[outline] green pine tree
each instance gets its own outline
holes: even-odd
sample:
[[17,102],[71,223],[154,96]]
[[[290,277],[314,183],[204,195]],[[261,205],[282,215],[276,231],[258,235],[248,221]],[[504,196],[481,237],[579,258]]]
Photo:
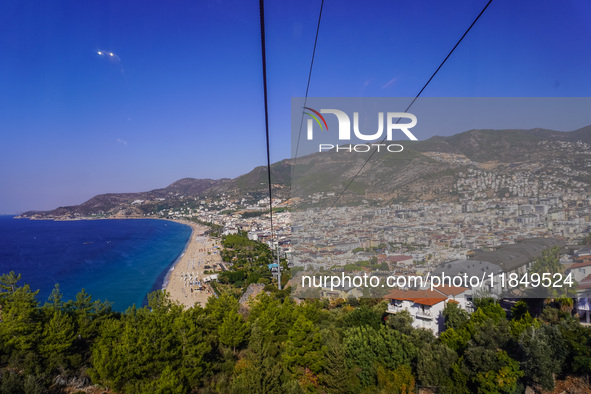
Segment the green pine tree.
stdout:
[[44,327],[42,338],[39,348],[40,353],[49,360],[50,368],[57,367],[65,368],[68,363],[67,359],[71,352],[73,347],[73,343],[76,337],[74,324],[72,318],[65,313],[58,310],[54,312],[51,318]]
[[350,379],[348,379],[349,371],[346,364],[346,355],[343,346],[340,342],[337,334],[332,330],[327,340],[324,355],[325,364],[322,376],[322,381],[323,381],[328,393],[346,393],[352,390]]
[[322,359],[323,348],[319,329],[308,319],[301,315],[295,323],[288,333],[288,340],[286,344],[286,349],[283,355],[284,360],[287,366],[293,373],[298,374],[311,372],[316,374],[321,371],[323,364],[323,357]]
[[248,325],[243,320],[241,316],[232,308],[226,315],[218,329],[219,339],[221,343],[231,348],[235,354],[236,348],[246,340],[248,329]]

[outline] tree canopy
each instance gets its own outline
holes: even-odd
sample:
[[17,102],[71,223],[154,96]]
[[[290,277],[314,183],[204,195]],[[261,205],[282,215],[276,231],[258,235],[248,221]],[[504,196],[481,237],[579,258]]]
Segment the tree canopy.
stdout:
[[130,308],[123,313],[113,312],[109,303],[94,299],[82,289],[74,300],[64,301],[58,285],[43,306],[37,301],[37,293],[21,282],[20,275],[10,274],[0,276],[0,392],[33,392],[58,391],[72,384],[95,384],[116,392],[160,392],[165,393],[206,392],[301,393],[305,392],[348,393],[378,392],[391,393],[410,393],[421,387],[429,387],[441,393],[509,393],[523,391],[527,386],[551,390],[557,380],[570,376],[588,376],[591,372],[591,328],[583,326],[571,315],[572,304],[562,299],[547,305],[543,315],[534,318],[525,302],[516,302],[509,316],[498,303],[480,300],[476,311],[469,316],[451,302],[443,313],[447,329],[437,338],[430,331],[412,328],[412,317],[408,313],[386,314],[384,303],[352,299],[334,303],[310,299],[298,303],[282,292],[263,292],[245,308],[231,292],[211,298],[205,307],[184,308],[171,300],[163,290],[149,294],[147,306]]

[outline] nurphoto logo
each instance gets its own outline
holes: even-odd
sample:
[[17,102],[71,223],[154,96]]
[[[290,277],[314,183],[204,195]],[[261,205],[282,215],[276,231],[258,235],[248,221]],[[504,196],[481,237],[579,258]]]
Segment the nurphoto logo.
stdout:
[[[375,133],[366,134],[361,131],[359,125],[359,112],[353,112],[353,133],[356,138],[363,141],[393,141],[393,138],[399,136],[393,132],[402,132],[410,141],[419,141],[409,129],[417,125],[417,119],[415,115],[403,112],[387,112],[385,117],[383,112],[378,112],[378,129]],[[314,140],[314,124],[315,122],[322,131],[329,131],[328,125],[325,118],[322,114],[330,114],[335,115],[338,122],[338,141],[351,141],[351,122],[350,118],[344,111],[336,109],[321,109],[318,111],[308,107],[303,107],[307,112],[303,113],[311,117],[307,120],[307,140]],[[352,144],[341,146],[333,144],[319,144],[319,152],[332,150],[354,152],[368,152],[372,147],[376,147],[379,153],[381,147],[390,152],[402,152],[403,146],[398,144],[370,143],[372,144]],[[398,123],[403,119],[407,119],[411,121],[407,123]],[[382,138],[385,129],[386,135],[386,139]]]

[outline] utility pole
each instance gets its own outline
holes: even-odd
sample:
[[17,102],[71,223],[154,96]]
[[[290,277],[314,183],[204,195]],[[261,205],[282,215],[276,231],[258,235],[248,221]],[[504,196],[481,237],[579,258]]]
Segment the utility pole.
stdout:
[[279,253],[279,249],[278,240],[277,243],[277,247],[276,251],[277,257],[278,275],[278,289],[281,290],[281,266]]

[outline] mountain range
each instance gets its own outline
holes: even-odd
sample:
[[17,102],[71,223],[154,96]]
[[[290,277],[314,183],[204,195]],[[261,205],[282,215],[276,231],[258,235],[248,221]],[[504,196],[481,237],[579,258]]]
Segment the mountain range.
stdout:
[[[312,154],[294,159],[286,159],[272,164],[271,169],[274,196],[283,199],[294,197],[308,201],[311,197],[321,195],[341,195],[341,204],[355,204],[362,200],[379,201],[383,204],[414,200],[427,201],[453,200],[459,198],[453,184],[470,169],[491,172],[499,175],[510,176],[516,172],[528,172],[533,176],[550,175],[565,182],[582,182],[588,186],[591,182],[591,125],[571,132],[564,132],[545,129],[516,130],[471,130],[447,137],[435,136],[423,141],[401,141],[391,142],[404,145],[404,151],[397,153],[388,152],[383,149],[368,160],[370,153],[352,153],[335,150]],[[223,195],[231,199],[245,198],[254,201],[268,196],[267,166],[260,166],[245,174],[233,179],[181,179],[164,188],[138,193],[111,193],[98,195],[79,205],[62,207],[49,211],[31,211],[23,213],[21,217],[52,218],[106,216],[139,216],[165,208],[187,205],[188,201],[213,200]]]

